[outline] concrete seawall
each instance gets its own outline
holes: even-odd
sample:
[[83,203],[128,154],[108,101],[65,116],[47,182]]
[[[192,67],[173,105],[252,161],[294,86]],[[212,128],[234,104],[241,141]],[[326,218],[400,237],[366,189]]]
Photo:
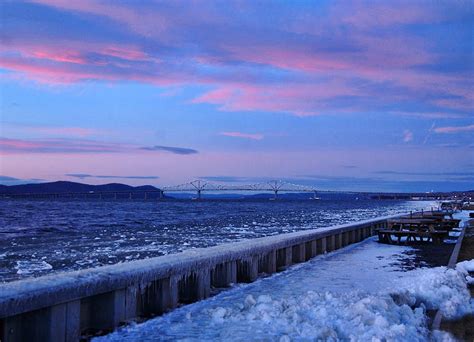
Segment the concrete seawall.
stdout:
[[261,275],[268,275],[284,269],[294,264],[306,261],[317,255],[332,251],[363,240],[375,234],[377,229],[386,227],[388,219],[403,216],[399,215],[331,227],[285,234],[226,244],[208,248],[190,250],[177,254],[78,271],[61,273],[9,283],[0,286],[0,341],[78,341],[84,332],[111,330],[125,323],[141,317],[151,317],[169,311],[181,304],[191,303],[209,297],[212,288],[224,288],[233,283],[254,281]]

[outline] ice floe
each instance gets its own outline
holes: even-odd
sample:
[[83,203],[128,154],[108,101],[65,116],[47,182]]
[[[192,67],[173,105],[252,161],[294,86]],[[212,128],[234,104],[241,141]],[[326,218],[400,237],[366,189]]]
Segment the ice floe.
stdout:
[[42,260],[30,260],[28,261],[17,261],[16,264],[15,269],[18,271],[15,273],[22,275],[26,274],[30,274],[43,271],[47,271],[53,269],[53,266],[46,262]]

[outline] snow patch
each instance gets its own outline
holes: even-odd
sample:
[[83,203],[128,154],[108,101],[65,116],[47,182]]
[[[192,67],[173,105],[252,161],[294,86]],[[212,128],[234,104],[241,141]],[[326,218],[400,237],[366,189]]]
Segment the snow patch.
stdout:
[[474,312],[470,300],[470,294],[467,287],[466,274],[458,270],[450,269],[444,267],[438,267],[434,268],[417,270],[407,273],[407,276],[402,279],[400,283],[402,290],[396,292],[392,295],[398,303],[419,307],[423,306],[427,309],[434,310],[438,309],[442,312],[443,316],[449,319],[455,319]]
[[458,270],[464,273],[474,272],[474,259],[466,261],[464,261],[457,263],[456,268]]
[[[426,313],[427,309],[440,309],[446,318],[456,318],[474,312],[471,305],[464,272],[443,267],[420,269],[403,273],[403,277],[391,280],[388,287],[375,292],[362,289],[335,292],[313,290],[312,281],[319,276],[316,272],[309,272],[309,267],[300,265],[299,269],[290,270],[287,274],[295,276],[297,272],[306,274],[306,288],[312,290],[300,291],[301,287],[295,287],[292,291],[280,287],[283,278],[289,288],[294,285],[288,282],[284,274],[255,283],[250,286],[241,286],[210,299],[176,310],[169,314],[143,324],[130,327],[99,339],[109,341],[127,340],[132,341],[152,341],[158,339],[169,339],[193,341],[208,340],[224,341],[229,340],[265,340],[288,341],[292,340],[359,341],[425,341],[429,339],[436,341],[454,341],[453,337],[448,333],[440,331],[430,332],[428,319]],[[322,262],[333,262],[338,258],[334,257]],[[463,267],[470,267],[471,263],[465,263]],[[346,255],[352,253],[347,249]],[[298,284],[303,280],[299,277]],[[367,248],[371,244],[364,244]]]

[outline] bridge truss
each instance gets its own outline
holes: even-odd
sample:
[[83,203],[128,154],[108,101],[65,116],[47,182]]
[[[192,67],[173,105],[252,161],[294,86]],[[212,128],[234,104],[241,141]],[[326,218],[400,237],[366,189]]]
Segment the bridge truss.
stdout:
[[193,181],[173,186],[166,186],[161,188],[161,191],[166,192],[196,192],[199,199],[203,191],[214,192],[226,191],[247,192],[261,192],[266,191],[273,192],[275,197],[277,197],[279,192],[308,192],[315,193],[319,191],[315,188],[310,186],[305,186],[279,180],[274,180],[265,182],[250,184],[227,184],[215,183],[202,180],[195,180]]

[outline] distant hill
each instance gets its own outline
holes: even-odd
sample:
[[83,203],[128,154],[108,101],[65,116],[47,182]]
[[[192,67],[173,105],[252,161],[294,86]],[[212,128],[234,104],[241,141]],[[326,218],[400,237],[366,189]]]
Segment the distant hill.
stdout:
[[92,185],[66,181],[56,181],[56,182],[16,185],[10,186],[0,185],[0,193],[9,194],[18,194],[35,193],[39,194],[50,193],[84,192],[104,192],[125,191],[129,192],[140,191],[156,191],[160,189],[150,185],[140,186],[135,187],[118,183],[113,183],[101,185]]

